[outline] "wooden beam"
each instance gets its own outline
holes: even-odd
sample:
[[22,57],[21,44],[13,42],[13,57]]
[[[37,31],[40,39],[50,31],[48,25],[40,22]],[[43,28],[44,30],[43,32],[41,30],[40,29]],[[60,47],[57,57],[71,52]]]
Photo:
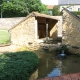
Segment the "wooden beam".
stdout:
[[48,23],[46,23],[46,43],[48,40]]

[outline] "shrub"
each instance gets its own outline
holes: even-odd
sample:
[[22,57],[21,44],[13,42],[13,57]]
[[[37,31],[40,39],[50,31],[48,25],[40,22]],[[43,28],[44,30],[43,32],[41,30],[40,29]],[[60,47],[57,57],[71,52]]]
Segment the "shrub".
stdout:
[[60,16],[61,15],[60,10],[60,6],[54,6],[53,11],[53,16]]
[[56,49],[56,53],[57,53],[61,54],[62,52],[63,49],[66,55],[67,53],[67,55],[70,54],[69,49],[68,51],[67,45],[63,44],[62,43],[61,47]]
[[64,45],[63,43],[61,50],[64,50],[66,54],[69,54],[69,49],[68,51],[67,45]]
[[38,59],[37,55],[32,52],[26,51],[21,51],[23,52],[19,52],[11,53],[13,52],[1,54],[0,57],[0,80],[28,80],[30,75],[33,71],[34,70],[34,68],[35,70],[38,65],[39,60]]
[[73,11],[74,14],[79,15],[80,15],[80,11]]

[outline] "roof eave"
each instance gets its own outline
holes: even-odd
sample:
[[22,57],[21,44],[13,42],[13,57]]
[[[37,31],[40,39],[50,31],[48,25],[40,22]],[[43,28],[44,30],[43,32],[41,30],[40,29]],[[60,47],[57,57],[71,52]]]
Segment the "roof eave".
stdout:
[[63,11],[64,10],[70,14],[77,19],[80,20],[80,18],[76,15],[65,8],[63,8],[62,13]]

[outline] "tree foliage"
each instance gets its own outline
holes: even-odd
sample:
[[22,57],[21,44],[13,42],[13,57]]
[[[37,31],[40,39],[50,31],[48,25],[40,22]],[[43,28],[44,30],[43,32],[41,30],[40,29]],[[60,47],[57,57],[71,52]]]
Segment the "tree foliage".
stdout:
[[54,6],[53,11],[53,15],[56,16],[60,15],[60,7],[58,6]]
[[40,0],[1,0],[0,3],[0,13],[2,10],[3,16],[4,17],[13,17],[26,16],[30,13],[34,11],[40,12],[43,13],[46,11],[48,11],[46,5],[43,5]]

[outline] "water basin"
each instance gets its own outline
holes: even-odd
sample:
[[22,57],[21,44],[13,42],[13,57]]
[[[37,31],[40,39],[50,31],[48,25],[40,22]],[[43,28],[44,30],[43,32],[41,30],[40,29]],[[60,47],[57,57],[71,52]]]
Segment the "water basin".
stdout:
[[66,74],[75,73],[80,72],[80,56],[72,55],[68,55],[67,58],[61,60],[57,59],[57,58],[54,54],[56,53],[42,52],[36,52],[36,53],[38,56],[40,60],[39,63],[39,65],[36,71],[31,75],[30,80],[33,80],[39,78],[51,77],[56,76],[60,76]]

